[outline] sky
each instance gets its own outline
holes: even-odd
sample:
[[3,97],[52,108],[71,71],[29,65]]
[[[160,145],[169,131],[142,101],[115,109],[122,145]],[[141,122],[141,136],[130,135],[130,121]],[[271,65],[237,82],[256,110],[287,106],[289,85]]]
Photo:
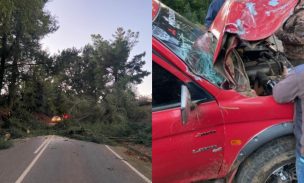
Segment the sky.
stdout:
[[[123,27],[125,30],[130,29],[135,32],[139,32],[139,41],[132,51],[129,60],[135,55],[146,51],[145,59],[146,63],[144,69],[152,73],[152,26],[151,19],[152,5],[151,1],[145,0],[50,0],[47,4],[45,8],[48,11],[55,17],[58,22],[59,28],[56,32],[48,35],[41,41],[42,45],[42,48],[47,50],[52,54],[58,53],[61,50],[72,47],[81,48],[91,42],[90,34],[100,34],[104,39],[108,40],[112,39],[112,36],[118,27]],[[141,95],[152,95],[152,79],[151,74],[145,78],[143,83],[137,86],[138,93]]]

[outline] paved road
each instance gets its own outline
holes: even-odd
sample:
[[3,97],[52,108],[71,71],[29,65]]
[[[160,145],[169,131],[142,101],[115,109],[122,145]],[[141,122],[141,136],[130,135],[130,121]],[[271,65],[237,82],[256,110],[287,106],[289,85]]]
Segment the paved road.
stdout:
[[38,137],[17,141],[12,148],[0,151],[0,182],[3,183],[82,183],[118,183],[122,182],[127,183],[141,183],[150,182],[145,177],[123,160],[118,157],[108,146],[86,142],[74,140],[56,136],[50,136],[46,137]]

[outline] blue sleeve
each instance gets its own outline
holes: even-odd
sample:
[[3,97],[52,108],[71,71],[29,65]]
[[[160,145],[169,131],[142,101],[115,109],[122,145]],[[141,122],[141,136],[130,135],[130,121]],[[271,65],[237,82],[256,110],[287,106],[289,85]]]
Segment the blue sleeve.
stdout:
[[211,4],[209,6],[207,14],[205,19],[205,23],[204,23],[207,28],[209,28],[216,16],[218,12],[221,8],[225,0],[212,0]]

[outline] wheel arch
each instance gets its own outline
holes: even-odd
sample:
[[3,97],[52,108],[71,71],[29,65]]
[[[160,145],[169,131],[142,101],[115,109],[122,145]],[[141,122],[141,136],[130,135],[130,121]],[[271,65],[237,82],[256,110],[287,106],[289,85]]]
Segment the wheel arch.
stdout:
[[286,136],[293,135],[293,123],[291,122],[282,122],[284,123],[277,124],[269,127],[257,134],[247,142],[247,144],[241,149],[232,165],[227,177],[229,181],[227,182],[231,182],[234,178],[237,172],[239,167],[244,161],[245,160],[257,150],[272,140],[280,138]]

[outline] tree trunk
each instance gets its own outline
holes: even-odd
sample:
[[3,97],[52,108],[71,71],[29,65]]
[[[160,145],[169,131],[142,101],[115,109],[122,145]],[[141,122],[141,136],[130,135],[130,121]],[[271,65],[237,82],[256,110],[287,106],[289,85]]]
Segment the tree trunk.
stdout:
[[20,43],[20,38],[19,31],[16,36],[15,44],[16,46],[15,48],[13,43],[11,50],[12,49],[13,56],[12,71],[12,75],[11,80],[9,86],[8,106],[9,107],[9,109],[13,110],[12,109],[14,105],[16,96],[17,88],[17,82],[19,74],[18,65],[18,60],[20,55],[20,51],[19,47]]
[[2,45],[0,46],[2,46],[0,54],[1,54],[0,59],[1,57],[0,70],[0,93],[3,87],[3,84],[5,72],[5,64],[7,57],[6,59],[7,55],[7,36],[5,35],[3,35],[1,43]]
[[[18,64],[18,57],[16,56],[13,61],[12,76],[11,82],[9,86],[9,91],[8,102],[8,106],[11,110],[13,107],[15,102],[17,85],[17,80],[19,75]],[[18,53],[17,54],[18,56]]]

